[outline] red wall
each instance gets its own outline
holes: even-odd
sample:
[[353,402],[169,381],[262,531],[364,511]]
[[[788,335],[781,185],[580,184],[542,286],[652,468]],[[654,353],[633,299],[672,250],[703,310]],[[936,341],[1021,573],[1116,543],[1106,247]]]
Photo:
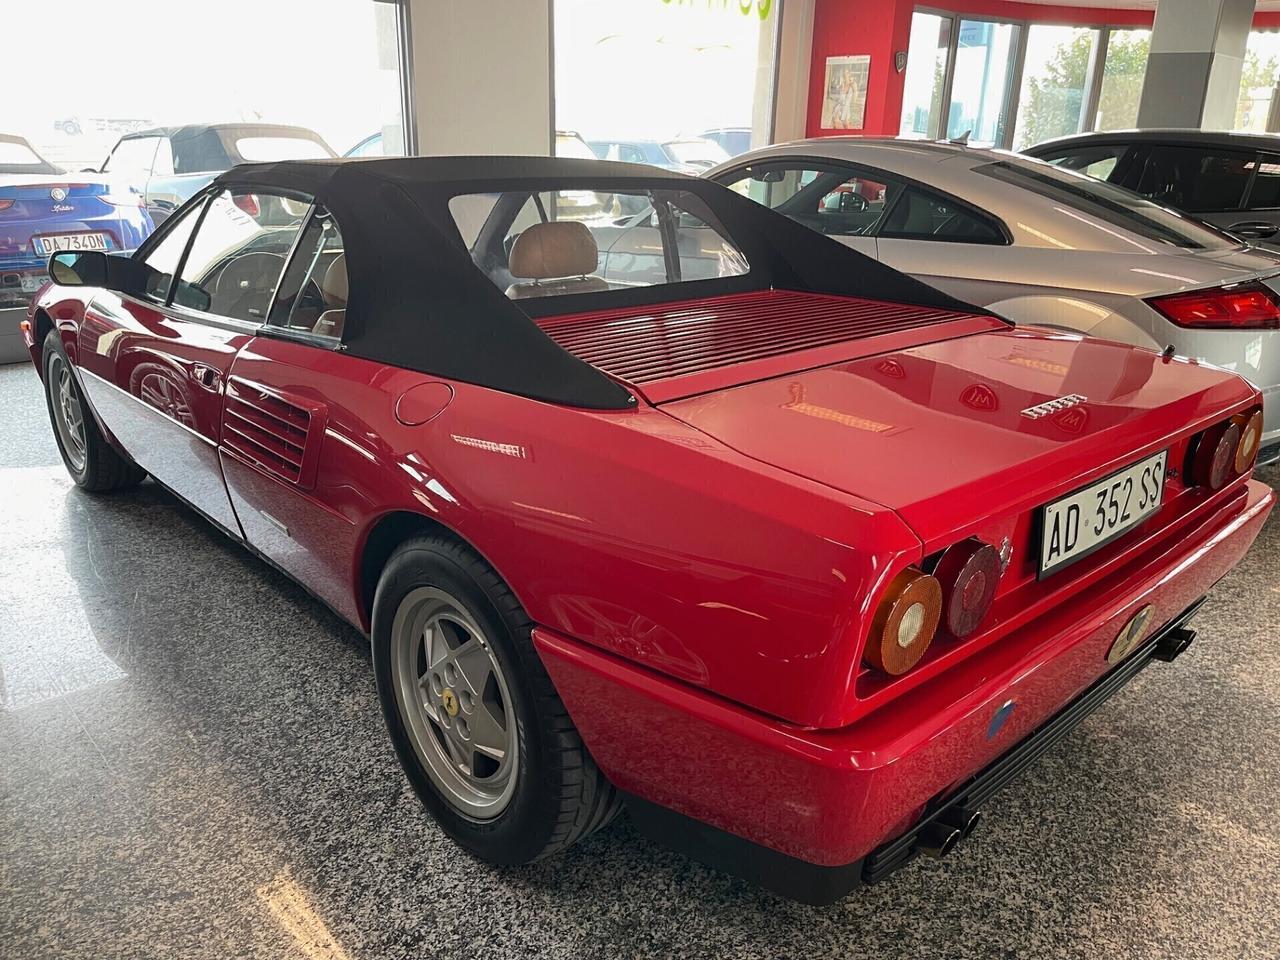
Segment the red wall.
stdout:
[[[908,48],[911,17],[918,0],[816,0],[807,122],[807,135],[814,136],[849,134],[896,135],[899,127],[905,77],[893,68],[894,53]],[[930,9],[1024,21],[1090,25],[1151,27],[1153,11],[1059,6],[1000,0],[920,0],[920,4]],[[870,54],[870,60],[864,126],[859,130],[833,130],[821,128],[826,58]],[[1255,27],[1280,27],[1280,13],[1257,13],[1254,19]]]

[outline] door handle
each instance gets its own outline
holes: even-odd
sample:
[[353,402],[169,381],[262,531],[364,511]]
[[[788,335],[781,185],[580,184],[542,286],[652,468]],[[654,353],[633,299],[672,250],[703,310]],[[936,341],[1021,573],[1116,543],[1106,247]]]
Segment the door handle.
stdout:
[[1264,221],[1242,221],[1231,225],[1226,228],[1227,232],[1249,239],[1268,239],[1280,232],[1280,225]]
[[215,392],[221,391],[221,375],[217,369],[196,361],[192,366],[192,376],[196,383],[203,388]]

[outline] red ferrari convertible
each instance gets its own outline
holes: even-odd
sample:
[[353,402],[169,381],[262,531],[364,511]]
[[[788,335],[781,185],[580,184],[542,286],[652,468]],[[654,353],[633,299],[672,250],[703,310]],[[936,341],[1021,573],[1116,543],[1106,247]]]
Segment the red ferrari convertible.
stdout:
[[972,829],[987,798],[1151,662],[1173,660],[1194,638],[1187,624],[1208,590],[1243,556],[1273,505],[1271,489],[1250,480],[1261,424],[1259,393],[1241,378],[1172,355],[1013,326],[918,283],[717,185],[643,167],[574,160],[443,158],[279,163],[233,168],[181,209],[131,258],[59,252],[23,326],[67,469],[86,491],[124,489],[149,475],[371,636],[378,689],[391,739],[412,785],[445,830],[468,850],[493,863],[523,863],[561,850],[609,821],[624,804],[641,830],[769,887],[817,903],[883,877],[918,853],[946,854]]

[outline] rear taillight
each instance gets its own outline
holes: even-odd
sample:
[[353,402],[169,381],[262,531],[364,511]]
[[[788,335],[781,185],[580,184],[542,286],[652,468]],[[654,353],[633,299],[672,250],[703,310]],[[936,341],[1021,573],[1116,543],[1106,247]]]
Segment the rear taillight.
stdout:
[[1237,446],[1233,465],[1236,475],[1242,475],[1252,468],[1256,460],[1260,445],[1263,427],[1263,414],[1261,409],[1238,415],[1231,421],[1240,428],[1240,436]]
[[0,199],[0,211],[6,210],[10,208],[14,205],[16,201],[12,199]]
[[967,638],[978,628],[993,602],[1002,572],[1002,564],[999,551],[993,546],[975,538],[969,538],[948,548],[941,557],[933,573],[942,589],[943,624],[948,632],[956,638]]
[[1214,491],[1221,489],[1231,477],[1241,437],[1241,427],[1232,421],[1228,420],[1205,431],[1201,436],[1193,458],[1193,479],[1196,484]]
[[1280,329],[1280,298],[1268,287],[1260,282],[1252,281],[1236,285],[1194,291],[1153,298],[1146,302],[1175,324],[1190,328],[1258,329]]
[[236,206],[243,211],[253,217],[259,216],[260,212],[260,207],[257,196],[252,194],[234,194],[233,201]]
[[868,663],[885,673],[895,676],[906,672],[918,662],[927,650],[939,625],[942,605],[942,591],[938,580],[915,567],[907,567],[893,578],[874,616],[864,655]]

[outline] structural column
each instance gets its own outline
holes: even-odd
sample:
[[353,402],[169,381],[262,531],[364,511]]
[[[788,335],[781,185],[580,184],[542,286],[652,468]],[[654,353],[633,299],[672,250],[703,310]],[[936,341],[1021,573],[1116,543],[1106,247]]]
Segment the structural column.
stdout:
[[491,154],[549,155],[552,149],[553,59],[552,0],[406,0],[417,152],[422,155]]
[[1181,127],[1211,129],[1233,128],[1245,50],[1255,8],[1255,0],[1158,0],[1148,61],[1137,122],[1140,127]]

